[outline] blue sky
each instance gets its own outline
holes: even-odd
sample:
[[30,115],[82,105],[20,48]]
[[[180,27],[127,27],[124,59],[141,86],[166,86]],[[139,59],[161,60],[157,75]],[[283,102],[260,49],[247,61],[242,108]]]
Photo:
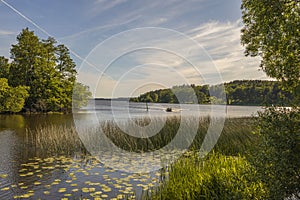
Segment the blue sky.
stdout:
[[246,58],[243,54],[243,48],[240,44],[240,30],[242,26],[240,6],[240,0],[166,0],[162,1],[154,0],[65,0],[0,0],[0,54],[9,57],[10,45],[14,43],[17,35],[23,28],[28,27],[36,33],[40,38],[46,38],[50,35],[56,38],[59,43],[64,43],[72,51],[72,57],[77,65],[79,80],[90,86],[94,96],[103,97],[135,96],[148,90],[168,87],[178,84],[195,84],[216,83],[238,79],[266,79],[265,74],[259,70],[259,58]]

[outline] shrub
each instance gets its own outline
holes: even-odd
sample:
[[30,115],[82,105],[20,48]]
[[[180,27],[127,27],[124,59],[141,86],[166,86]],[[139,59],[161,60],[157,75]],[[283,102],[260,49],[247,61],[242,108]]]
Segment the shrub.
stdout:
[[292,196],[300,198],[300,108],[294,108],[290,109],[270,107],[264,112],[259,114],[258,122],[259,128],[257,132],[262,136],[262,141],[258,149],[255,150],[252,157],[252,161],[255,165],[259,173],[263,180],[269,188],[270,192],[270,199],[281,199]]

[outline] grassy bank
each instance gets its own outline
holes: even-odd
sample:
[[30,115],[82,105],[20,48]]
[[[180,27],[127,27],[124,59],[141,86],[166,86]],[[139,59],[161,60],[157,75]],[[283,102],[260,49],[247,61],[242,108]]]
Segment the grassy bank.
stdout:
[[161,185],[145,195],[144,199],[160,199],[162,200],[167,199],[174,200],[179,199],[201,199],[205,200],[216,199],[265,199],[267,195],[267,191],[262,181],[256,178],[256,171],[254,167],[250,165],[248,161],[243,156],[227,156],[213,152],[203,159],[199,158],[196,154],[182,158],[175,163],[171,165],[169,177]]

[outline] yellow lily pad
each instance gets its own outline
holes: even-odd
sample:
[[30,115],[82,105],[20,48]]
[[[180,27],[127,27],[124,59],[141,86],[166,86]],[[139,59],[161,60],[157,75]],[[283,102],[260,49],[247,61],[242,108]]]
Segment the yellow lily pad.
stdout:
[[37,181],[33,183],[35,184],[33,185],[40,185],[42,183]]
[[45,191],[43,192],[45,195],[49,195],[51,193],[49,191]]
[[2,178],[5,178],[9,175],[7,174],[0,174],[1,179]]
[[66,192],[66,188],[59,188],[58,192],[61,193]]
[[6,191],[10,189],[9,187],[5,187],[0,189],[2,190],[0,191]]

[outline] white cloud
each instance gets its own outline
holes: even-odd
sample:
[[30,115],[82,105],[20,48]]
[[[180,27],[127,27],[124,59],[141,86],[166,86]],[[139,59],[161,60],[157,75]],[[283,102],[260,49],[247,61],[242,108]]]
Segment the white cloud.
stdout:
[[240,43],[240,30],[242,26],[240,20],[235,22],[231,22],[223,23],[215,21],[207,23],[199,27],[188,32],[192,38],[201,44],[206,49],[210,56],[222,75],[224,81],[228,81],[238,79],[266,79],[267,77],[263,71],[259,70],[259,66],[260,58],[246,58],[243,53],[244,49]]
[[0,30],[0,36],[7,36],[16,35],[16,33],[12,31],[4,30]]
[[137,20],[141,16],[137,16],[135,17],[125,21],[121,21],[98,26],[87,29],[84,30],[64,37],[61,37],[60,40],[72,40],[77,39],[81,37],[88,37],[90,33],[99,33],[99,31],[106,29],[110,29],[116,27],[128,24],[133,22]]
[[17,33],[15,32],[2,29],[2,31],[0,28],[0,56],[4,56],[8,58],[9,58],[9,53],[10,45],[14,43],[17,35]]
[[[92,63],[97,63],[97,59],[101,61],[108,59],[105,63],[109,63],[109,58],[115,58],[115,56],[121,55],[125,52],[130,52],[122,56],[106,70],[108,76],[113,77],[113,81],[107,81],[104,85],[108,85],[109,91],[117,85],[122,90],[116,90],[115,96],[124,96],[132,94],[132,89],[141,87],[149,89],[152,86],[143,87],[148,83],[153,85],[153,89],[157,89],[158,85],[169,86],[184,84],[217,84],[221,81],[229,81],[239,79],[267,79],[265,73],[259,70],[259,58],[246,58],[243,53],[243,48],[240,44],[240,21],[224,23],[218,22],[210,22],[202,25],[195,29],[188,31],[186,36],[168,29],[158,29],[150,31],[147,29],[138,29],[131,33],[125,33],[125,36],[119,35],[107,46],[100,51],[96,51],[95,56],[91,57]],[[123,77],[126,73],[131,74],[131,76]],[[135,67],[140,65],[145,65],[142,67]],[[195,42],[199,43],[199,47]]]
[[93,6],[93,8],[90,12],[96,13],[100,13],[113,8],[117,6],[126,2],[128,0],[96,0]]

